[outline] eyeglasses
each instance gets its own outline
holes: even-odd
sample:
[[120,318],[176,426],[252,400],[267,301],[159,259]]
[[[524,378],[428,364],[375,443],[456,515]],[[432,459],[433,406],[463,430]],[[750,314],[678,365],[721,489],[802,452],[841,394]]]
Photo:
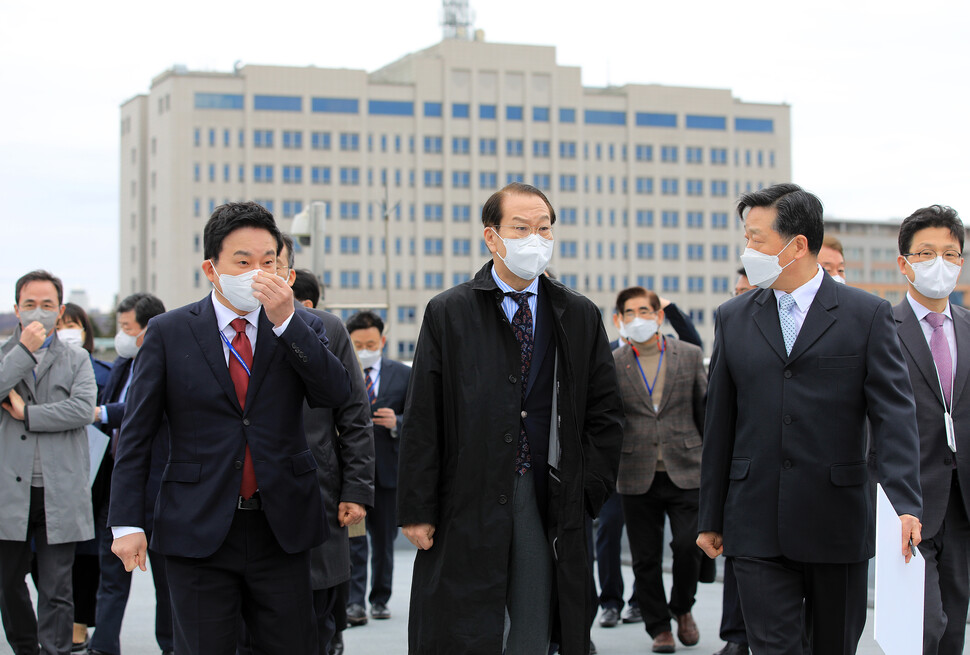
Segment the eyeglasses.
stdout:
[[512,233],[512,238],[518,239],[527,237],[532,234],[536,234],[545,239],[553,239],[553,228],[550,226],[542,226],[535,228],[525,225],[498,225],[497,229],[507,228],[507,233]]
[[642,308],[638,311],[632,309],[626,310],[623,313],[624,318],[628,319],[632,319],[637,316],[647,318],[654,317],[659,313],[655,310],[649,310],[645,308]]
[[[914,257],[916,262],[933,262],[939,255],[936,251],[925,249],[918,252],[912,253],[906,253],[902,255],[905,257]],[[962,253],[954,250],[948,250],[941,254],[945,261],[949,263],[960,264],[963,259]]]

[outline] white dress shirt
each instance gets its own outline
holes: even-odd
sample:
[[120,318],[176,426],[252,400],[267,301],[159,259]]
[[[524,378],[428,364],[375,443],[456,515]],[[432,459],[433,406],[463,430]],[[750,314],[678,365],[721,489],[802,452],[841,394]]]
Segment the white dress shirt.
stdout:
[[[825,271],[819,265],[816,275],[804,284],[791,292],[791,294],[795,301],[795,305],[791,308],[791,314],[795,322],[796,328],[796,335],[800,330],[804,322],[813,301],[821,285]],[[780,300],[782,296],[786,295],[786,292],[775,289],[774,292],[779,312],[781,311]]]
[[382,360],[384,358],[380,357],[370,368],[368,375],[372,384],[373,392],[375,398],[378,396],[379,392],[380,377]]

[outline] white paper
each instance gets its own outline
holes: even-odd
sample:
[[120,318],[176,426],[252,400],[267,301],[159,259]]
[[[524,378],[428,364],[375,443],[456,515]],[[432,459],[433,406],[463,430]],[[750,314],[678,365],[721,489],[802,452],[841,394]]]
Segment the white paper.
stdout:
[[96,476],[110,440],[106,434],[92,425],[88,425],[86,429],[88,438],[90,462],[89,483],[89,488],[92,484]]
[[922,653],[925,568],[925,562],[917,548],[909,564],[905,563],[901,544],[902,526],[898,516],[882,487],[878,485],[877,498],[874,629],[875,639],[886,655],[911,655]]

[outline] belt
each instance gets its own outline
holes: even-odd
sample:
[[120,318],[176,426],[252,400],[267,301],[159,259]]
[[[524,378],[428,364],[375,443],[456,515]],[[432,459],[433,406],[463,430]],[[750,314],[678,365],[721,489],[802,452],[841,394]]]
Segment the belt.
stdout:
[[237,510],[262,510],[262,502],[258,492],[248,499],[245,499],[241,496],[238,497],[237,504]]

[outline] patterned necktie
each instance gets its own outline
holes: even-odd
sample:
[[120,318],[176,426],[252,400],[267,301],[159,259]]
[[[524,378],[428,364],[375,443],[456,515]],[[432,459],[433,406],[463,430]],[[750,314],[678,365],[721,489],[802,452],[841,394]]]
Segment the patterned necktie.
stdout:
[[930,312],[923,319],[933,328],[930,341],[931,353],[935,363],[943,393],[946,406],[950,407],[952,388],[952,361],[949,343],[943,328],[945,316],[939,313]]
[[[251,343],[245,331],[247,323],[245,318],[236,318],[229,323],[236,332],[236,336],[232,339],[232,347],[239,355],[245,363],[245,367],[234,354],[230,352],[229,363],[229,372],[235,388],[240,407],[244,410],[249,381],[249,374],[246,369],[252,369],[253,353]],[[258,488],[250,448],[247,442],[245,453],[242,480],[239,493],[245,499],[251,498]]]
[[796,304],[794,297],[790,294],[784,294],[779,301],[779,318],[787,354],[790,354],[794,343],[797,337],[798,331],[794,316],[792,310]]
[[374,384],[373,380],[370,375],[370,374],[373,369],[372,367],[368,367],[363,370],[365,377],[365,381],[367,394],[371,405],[374,405],[376,402],[376,395],[374,391]]
[[[521,365],[520,372],[522,387],[522,401],[524,405],[533,349],[533,316],[528,300],[531,292],[506,292],[506,294],[518,303],[518,308],[512,318],[512,326],[514,334],[520,346]],[[531,454],[525,428],[524,419],[520,419],[520,432],[515,464],[516,474],[523,475],[532,467]]]

